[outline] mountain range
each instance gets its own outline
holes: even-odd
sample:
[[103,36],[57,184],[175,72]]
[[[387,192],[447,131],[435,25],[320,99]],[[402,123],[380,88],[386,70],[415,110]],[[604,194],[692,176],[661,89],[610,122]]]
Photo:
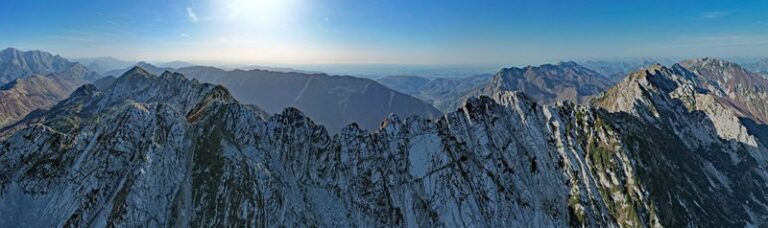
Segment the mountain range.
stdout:
[[132,62],[111,57],[96,57],[94,58],[76,58],[72,60],[75,61],[85,66],[89,69],[93,71],[97,72],[101,74],[105,74],[111,70],[125,68],[131,66]]
[[296,107],[335,134],[344,127],[353,122],[365,129],[376,129],[383,118],[392,113],[404,116],[417,115],[429,118],[437,116],[441,113],[429,104],[408,95],[390,89],[372,80],[347,76],[331,76],[323,74],[286,73],[261,70],[237,70],[227,71],[211,67],[189,67],[176,70],[186,76],[205,82],[222,85],[228,88],[234,97],[245,103],[257,105],[270,113],[277,113],[288,107]]
[[110,70],[104,73],[104,75],[109,76],[113,76],[118,77],[126,72],[127,72],[136,67],[139,67],[148,72],[154,74],[158,75],[161,74],[166,71],[174,71],[177,69],[170,67],[160,67],[144,61],[140,61],[136,63],[123,68],[119,68]]
[[730,61],[738,64],[746,69],[751,70],[749,71],[765,74],[763,75],[768,74],[768,58],[763,57],[761,58],[733,58],[727,59]]
[[[457,104],[440,116],[430,105],[371,80],[342,76],[262,71],[225,70],[196,66],[155,73],[137,65],[118,75],[87,82],[53,106],[39,110],[0,131],[0,223],[9,226],[217,226],[356,226],[607,227],[734,227],[768,225],[768,133],[765,99],[766,79],[732,62],[705,57],[669,65],[653,64],[641,68],[616,81],[573,62],[504,69],[471,87],[472,79],[443,80],[412,77],[381,78],[382,83],[400,85],[399,89],[415,94],[432,83]],[[356,113],[378,119],[376,126],[365,126],[361,120],[334,130],[314,120],[313,104],[346,116]],[[19,76],[0,90],[21,91],[38,84],[55,85],[61,74],[54,73],[43,76]],[[450,88],[470,88],[458,100]],[[39,97],[19,98],[17,102],[34,101]],[[396,114],[395,106],[412,113]]]
[[[392,113],[404,116],[418,115],[430,118],[440,115],[440,111],[429,104],[416,98],[388,88],[373,80],[348,76],[333,76],[321,73],[280,72],[256,69],[250,70],[225,70],[213,67],[201,66],[184,67],[176,69],[165,67],[158,67],[145,62],[139,62],[133,67],[139,67],[152,74],[161,74],[166,71],[181,73],[188,77],[209,83],[222,85],[228,88],[234,97],[247,104],[253,104],[263,108],[266,112],[277,113],[288,107],[295,107],[301,110],[320,124],[326,127],[328,131],[335,133],[352,122],[365,129],[376,129],[383,118]],[[110,71],[107,75],[119,75],[131,69]]]
[[456,106],[461,104],[456,102],[471,91],[487,83],[494,76],[490,74],[479,74],[467,77],[451,78],[428,78],[417,76],[389,76],[377,79],[378,82],[393,89],[413,96],[430,103],[444,113],[453,112]]
[[501,91],[518,91],[526,94],[539,102],[550,104],[560,101],[565,101],[584,102],[590,97],[599,93],[613,84],[598,73],[574,62],[561,62],[557,64],[547,64],[539,66],[528,66],[524,68],[505,68],[500,71],[483,87],[474,90],[465,95],[461,100],[465,100],[470,97],[490,96]]
[[513,67],[503,69],[493,75],[478,75],[460,78],[437,78],[431,79],[414,76],[393,76],[381,78],[378,81],[387,86],[429,102],[445,113],[453,112],[459,107],[470,97],[491,96],[500,91],[517,91],[525,93],[536,101],[551,104],[555,102],[567,100],[578,102],[583,102],[614,84],[610,79],[597,72],[571,61],[554,64],[546,64],[539,66],[529,66],[522,68]]
[[698,226],[748,226],[766,223],[768,197],[766,143],[750,134],[736,112],[715,93],[697,84],[699,75],[677,64],[670,68],[655,65],[634,73],[592,100],[590,108],[567,101],[543,106],[522,92],[499,91],[490,97],[470,98],[458,110],[435,119],[389,115],[377,129],[368,131],[351,124],[333,136],[294,107],[270,116],[257,107],[240,104],[225,87],[190,80],[178,73],[165,72],[157,76],[137,67],[122,75],[103,91],[92,85],[82,86],[67,99],[34,118],[24,119],[23,127],[7,131],[0,148],[0,212],[0,223],[39,226],[140,226],[239,224],[253,226]]
[[624,79],[627,74],[634,72],[643,68],[654,64],[671,65],[675,63],[674,60],[667,58],[656,58],[645,57],[641,58],[624,58],[601,60],[589,60],[579,61],[579,64],[595,71],[603,75],[613,82],[618,82]]

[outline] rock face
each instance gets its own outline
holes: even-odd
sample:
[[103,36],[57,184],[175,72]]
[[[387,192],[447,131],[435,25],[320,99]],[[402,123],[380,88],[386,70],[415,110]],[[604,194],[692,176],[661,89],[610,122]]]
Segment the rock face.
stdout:
[[535,100],[542,103],[548,104],[552,104],[558,101],[565,101],[584,102],[591,96],[598,94],[610,86],[611,84],[607,79],[596,72],[581,66],[574,62],[561,62],[557,64],[547,64],[536,67],[530,66],[523,68],[505,68],[500,71],[483,87],[475,90],[469,93],[461,100],[465,100],[470,97],[490,96],[501,91],[515,91],[524,92]]
[[[709,226],[739,226],[751,224],[765,224],[766,208],[758,205],[766,201],[765,186],[760,183],[765,181],[766,143],[755,134],[749,133],[749,126],[741,121],[739,112],[715,92],[702,87],[703,78],[679,65],[675,65],[671,68],[656,65],[631,75],[618,85],[594,100],[595,104],[617,114],[628,114],[641,122],[628,132],[626,127],[619,128],[628,136],[641,137],[646,143],[628,143],[638,149],[637,170],[650,176],[645,180],[652,195],[672,197],[666,202],[670,216],[667,221],[676,226],[691,223]],[[666,175],[654,170],[666,170]]]
[[176,70],[189,77],[205,82],[223,85],[229,89],[234,97],[244,103],[257,105],[270,113],[280,112],[287,107],[296,107],[314,120],[323,125],[332,133],[337,133],[348,124],[354,122],[364,129],[376,129],[383,118],[392,113],[404,116],[413,115],[419,115],[428,118],[440,115],[439,111],[427,103],[415,98],[388,88],[372,80],[347,76],[332,76],[320,74],[287,73],[259,70],[244,71],[240,70],[226,71],[211,67],[190,67]]
[[405,93],[423,100],[430,103],[441,111],[445,113],[453,112],[457,106],[457,100],[459,100],[471,91],[479,88],[487,83],[494,76],[490,74],[480,74],[467,77],[459,78],[434,78],[430,79],[416,76],[389,76],[376,80],[380,83],[395,90]]
[[604,226],[732,226],[765,225],[768,200],[766,148],[745,131],[734,112],[719,103],[710,92],[693,83],[695,75],[681,67],[666,68],[659,66],[636,73],[594,101],[605,109],[592,109],[566,102],[542,107],[522,93],[501,91],[491,97],[471,98],[457,111],[433,120],[413,116],[403,119],[393,115],[386,118],[376,130],[368,131],[351,124],[333,136],[293,107],[268,117],[256,107],[239,104],[225,87],[202,83],[168,71],[157,77],[135,67],[104,90],[86,84],[44,114],[23,121],[25,127],[5,131],[0,148],[0,223],[12,226],[207,226],[224,224],[258,226],[472,226],[497,227]]

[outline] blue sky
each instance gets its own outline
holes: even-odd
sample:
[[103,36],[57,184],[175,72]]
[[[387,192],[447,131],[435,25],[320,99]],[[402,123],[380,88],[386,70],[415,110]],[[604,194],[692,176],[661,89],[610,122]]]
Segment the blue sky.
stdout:
[[166,61],[170,60],[209,61],[267,64],[490,64],[510,65],[532,64],[562,60],[598,59],[624,57],[766,56],[768,52],[768,1],[669,1],[584,0],[580,1],[460,1],[456,0],[428,1],[341,0],[335,1],[291,0],[171,0],[167,1],[35,0],[1,0],[0,8],[0,45],[25,49],[40,49],[71,57],[111,56],[132,60]]

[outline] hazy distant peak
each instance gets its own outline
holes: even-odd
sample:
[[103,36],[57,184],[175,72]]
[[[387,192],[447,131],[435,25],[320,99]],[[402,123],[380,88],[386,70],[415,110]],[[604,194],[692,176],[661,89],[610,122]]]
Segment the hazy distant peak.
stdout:
[[68,74],[73,77],[90,80],[97,78],[99,75],[94,73],[84,66],[78,63],[72,62],[58,55],[54,55],[50,53],[41,51],[23,51],[13,48],[7,48],[0,52],[0,84],[9,82],[17,78],[25,78],[36,74],[45,75],[53,73]]
[[172,62],[168,62],[159,64],[160,67],[176,68],[176,69],[180,68],[196,66],[196,64],[191,63],[183,61],[170,61]]
[[[517,76],[522,77],[526,74],[544,74],[549,76],[560,77],[566,75],[570,75],[578,77],[586,76],[587,75],[591,76],[595,75],[599,77],[600,73],[596,72],[577,63],[572,61],[563,61],[556,64],[546,64],[535,66],[530,65],[523,68],[512,67],[510,68],[504,68],[497,73],[497,77],[508,76]],[[577,74],[566,73],[567,71],[571,71]]]
[[115,84],[126,83],[124,82],[133,83],[137,83],[145,81],[152,81],[156,82],[163,81],[189,81],[185,76],[179,73],[173,72],[167,70],[160,74],[156,75],[139,66],[134,66],[129,70],[125,72],[122,76],[117,79]]
[[682,62],[679,63],[686,67],[720,67],[737,68],[741,68],[741,66],[735,63],[725,60],[717,58],[710,57],[706,57],[704,58],[700,58],[680,61]]
[[570,60],[566,61],[561,61],[556,64],[556,65],[564,67],[582,67],[582,66],[575,62]]
[[137,83],[149,80],[153,80],[158,77],[157,76],[152,74],[143,68],[138,66],[134,66],[119,77],[117,79],[115,83],[116,84],[125,83],[123,82],[133,83]]
[[24,51],[14,48],[7,48],[0,53],[0,59],[5,58],[21,58],[38,60],[55,59],[65,61],[69,61],[58,55],[50,54],[52,53],[36,50]]
[[140,66],[145,68],[152,67],[156,67],[156,66],[148,62],[142,61],[140,61],[136,63],[135,66]]
[[138,75],[144,75],[148,76],[150,74],[145,69],[137,65],[138,66],[134,66],[129,70],[122,75],[124,76],[129,75],[127,76]]

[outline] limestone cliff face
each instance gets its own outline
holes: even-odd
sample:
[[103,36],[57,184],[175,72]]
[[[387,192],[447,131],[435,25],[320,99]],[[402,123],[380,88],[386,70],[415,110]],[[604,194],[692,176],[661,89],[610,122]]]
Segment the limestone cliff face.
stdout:
[[[751,127],[742,120],[739,111],[717,93],[705,87],[701,76],[677,64],[670,68],[655,65],[631,74],[627,78],[592,101],[593,105],[607,109],[606,118],[621,134],[624,146],[634,153],[636,170],[649,191],[652,200],[665,208],[659,208],[662,223],[677,226],[695,224],[710,226],[758,224],[764,224],[766,217],[762,216],[767,208],[752,203],[758,201],[765,201],[766,196],[760,182],[765,174],[766,156],[765,141],[760,140],[759,135],[750,132]],[[743,199],[746,203],[733,203]]]
[[768,200],[765,148],[762,143],[737,132],[720,132],[733,124],[730,113],[716,112],[718,102],[707,101],[685,106],[671,104],[690,102],[687,98],[706,99],[707,93],[687,83],[686,76],[660,67],[619,85],[636,91],[623,94],[637,99],[600,97],[606,104],[610,98],[623,104],[597,110],[568,102],[542,107],[522,93],[502,92],[466,101],[459,110],[434,119],[390,116],[375,130],[365,131],[352,124],[334,136],[292,107],[269,117],[257,107],[240,104],[224,87],[197,82],[167,71],[158,77],[136,67],[102,90],[90,85],[83,86],[45,113],[23,121],[23,127],[7,130],[0,146],[0,224],[35,226],[92,225],[146,226],[238,224],[252,226],[452,226],[512,227],[525,226],[737,226],[765,224]]

